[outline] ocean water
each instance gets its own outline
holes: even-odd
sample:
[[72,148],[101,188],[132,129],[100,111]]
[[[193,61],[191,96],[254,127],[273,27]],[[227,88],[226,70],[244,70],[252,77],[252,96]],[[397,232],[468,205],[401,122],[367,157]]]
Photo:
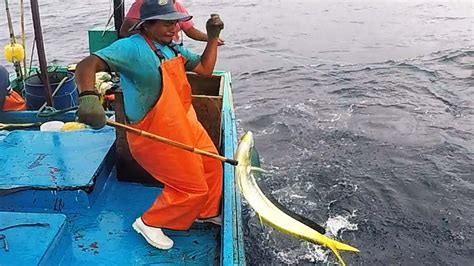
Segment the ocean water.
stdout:
[[[202,30],[210,13],[220,13],[226,25],[221,37],[226,40],[226,45],[220,48],[218,68],[232,71],[235,107],[240,133],[249,130],[254,132],[264,168],[270,171],[260,182],[279,202],[295,212],[326,226],[330,235],[361,250],[359,254],[342,253],[348,265],[472,265],[474,261],[474,39],[474,9],[472,1],[321,1],[311,0],[213,1],[181,1],[194,16],[196,27]],[[76,62],[88,54],[87,28],[105,26],[111,13],[111,4],[107,1],[79,1],[39,0],[48,62],[56,64],[67,64]],[[336,260],[326,249],[291,238],[261,224],[255,215],[244,202],[243,214],[247,261],[249,265],[288,264],[335,264]],[[0,5],[0,45],[9,43],[3,1]],[[32,37],[31,15],[26,11],[27,45],[30,55]],[[17,1],[9,4],[18,34],[19,9]],[[202,51],[204,44],[185,39],[185,45],[198,52]]]

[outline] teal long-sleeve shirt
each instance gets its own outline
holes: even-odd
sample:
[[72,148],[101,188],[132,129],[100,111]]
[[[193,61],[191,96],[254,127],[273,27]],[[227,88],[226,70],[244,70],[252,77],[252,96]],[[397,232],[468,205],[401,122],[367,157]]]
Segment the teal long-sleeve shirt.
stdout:
[[[125,113],[128,119],[132,123],[139,122],[155,104],[161,94],[162,84],[162,78],[159,70],[160,60],[146,42],[141,35],[136,34],[130,37],[118,40],[109,46],[94,53],[97,56],[107,63],[111,71],[120,73],[121,86],[123,91],[124,97]],[[180,53],[186,60],[185,67],[186,71],[192,71],[199,63],[202,57],[191,52],[182,46],[175,46]],[[174,58],[175,54],[171,48],[158,43],[154,43],[164,56],[166,60]]]

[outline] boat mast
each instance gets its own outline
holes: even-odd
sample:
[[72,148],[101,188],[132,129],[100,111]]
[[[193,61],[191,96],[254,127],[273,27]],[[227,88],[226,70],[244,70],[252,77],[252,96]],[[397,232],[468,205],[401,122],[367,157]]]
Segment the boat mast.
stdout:
[[124,1],[126,0],[114,0],[114,24],[117,35],[119,34],[121,25],[122,25],[124,17]]
[[39,76],[43,84],[45,91],[48,105],[53,107],[53,101],[49,79],[47,64],[44,45],[41,24],[39,12],[39,6],[37,0],[30,0],[32,16],[35,36],[35,40],[37,48],[38,54],[38,58],[40,66],[40,71]]

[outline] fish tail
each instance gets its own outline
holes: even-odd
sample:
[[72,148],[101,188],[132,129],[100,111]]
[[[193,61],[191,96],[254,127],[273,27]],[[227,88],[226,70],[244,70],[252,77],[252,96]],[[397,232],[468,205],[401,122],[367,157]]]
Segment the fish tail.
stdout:
[[251,172],[264,173],[264,174],[268,173],[267,171],[259,167],[251,167]]
[[333,240],[332,244],[331,242],[331,246],[332,246],[338,250],[354,252],[361,252],[358,249],[349,245],[336,241]]
[[326,244],[326,245],[334,254],[338,260],[340,264],[340,265],[344,266],[346,265],[342,258],[342,257],[339,252],[339,251],[343,251],[360,252],[358,249],[346,244],[333,240]]
[[346,266],[345,262],[343,261],[342,257],[339,252],[335,247],[329,246],[328,246],[334,254],[338,260],[341,266]]

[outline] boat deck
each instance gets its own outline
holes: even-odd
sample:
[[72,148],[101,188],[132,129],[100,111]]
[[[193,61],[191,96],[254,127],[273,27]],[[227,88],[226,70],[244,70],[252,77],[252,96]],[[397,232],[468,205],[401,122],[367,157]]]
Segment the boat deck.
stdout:
[[[105,264],[173,264],[177,263],[211,265],[220,262],[220,227],[210,224],[196,224],[188,231],[164,230],[175,242],[174,248],[167,251],[160,251],[147,244],[143,238],[132,229],[131,224],[138,217],[150,206],[161,191],[161,188],[135,183],[118,181],[113,163],[113,128],[106,128],[100,131],[61,133],[49,133],[19,130],[11,133],[1,142],[2,150],[8,150],[0,165],[2,172],[0,190],[0,233],[5,236],[8,249],[0,242],[0,264],[11,264],[30,265],[46,263],[53,263],[80,265],[100,263]],[[88,139],[87,143],[74,143],[74,139]],[[79,147],[83,147],[88,152],[78,153]]]
[[[144,239],[131,228],[131,223],[147,209],[146,201],[151,204],[160,192],[160,188],[150,187],[132,183],[118,182],[113,171],[104,189],[92,207],[76,212],[67,213],[66,215],[45,213],[40,214],[9,212],[0,212],[0,228],[21,224],[29,224],[33,226],[13,228],[0,232],[6,236],[9,251],[0,248],[0,264],[33,265],[43,263],[53,263],[60,262],[73,265],[100,264],[111,265],[175,264],[177,263],[211,265],[219,262],[220,227],[210,224],[196,224],[188,231],[164,231],[175,241],[175,245],[170,251],[160,251],[147,244]],[[46,249],[56,250],[48,256],[44,256]],[[65,256],[61,258],[50,255],[61,253]],[[67,229],[57,232],[60,225]],[[43,241],[31,241],[32,237]],[[27,252],[31,256],[24,256]]]
[[[161,191],[160,187],[118,180],[116,171],[115,130],[109,127],[99,130],[88,130],[64,133],[29,130],[0,131],[0,217],[0,265],[131,265],[166,264],[221,265],[245,265],[240,208],[240,195],[235,186],[233,166],[224,164],[224,183],[222,213],[223,217],[223,226],[195,223],[189,231],[164,231],[176,242],[172,249],[165,251],[154,249],[130,227],[133,221],[149,208]],[[224,88],[222,114],[222,138],[221,153],[227,157],[232,157],[236,147],[236,130],[230,83],[230,73],[217,72],[224,77]],[[35,111],[0,113],[0,123],[24,123],[43,122],[53,119],[38,117]],[[74,111],[53,117],[61,121],[75,121]]]
[[117,182],[113,171],[108,184],[92,209],[81,212],[69,214],[67,220],[71,227],[73,260],[69,263],[79,265],[93,264],[98,262],[109,265],[126,264],[140,265],[147,264],[190,264],[213,265],[219,262],[220,227],[210,224],[196,224],[188,231],[178,231],[164,230],[174,240],[175,244],[171,250],[165,251],[157,250],[146,243],[143,237],[136,233],[131,226],[132,222],[144,212],[149,206],[144,203],[151,204],[160,192],[160,188],[146,187],[140,184]]

